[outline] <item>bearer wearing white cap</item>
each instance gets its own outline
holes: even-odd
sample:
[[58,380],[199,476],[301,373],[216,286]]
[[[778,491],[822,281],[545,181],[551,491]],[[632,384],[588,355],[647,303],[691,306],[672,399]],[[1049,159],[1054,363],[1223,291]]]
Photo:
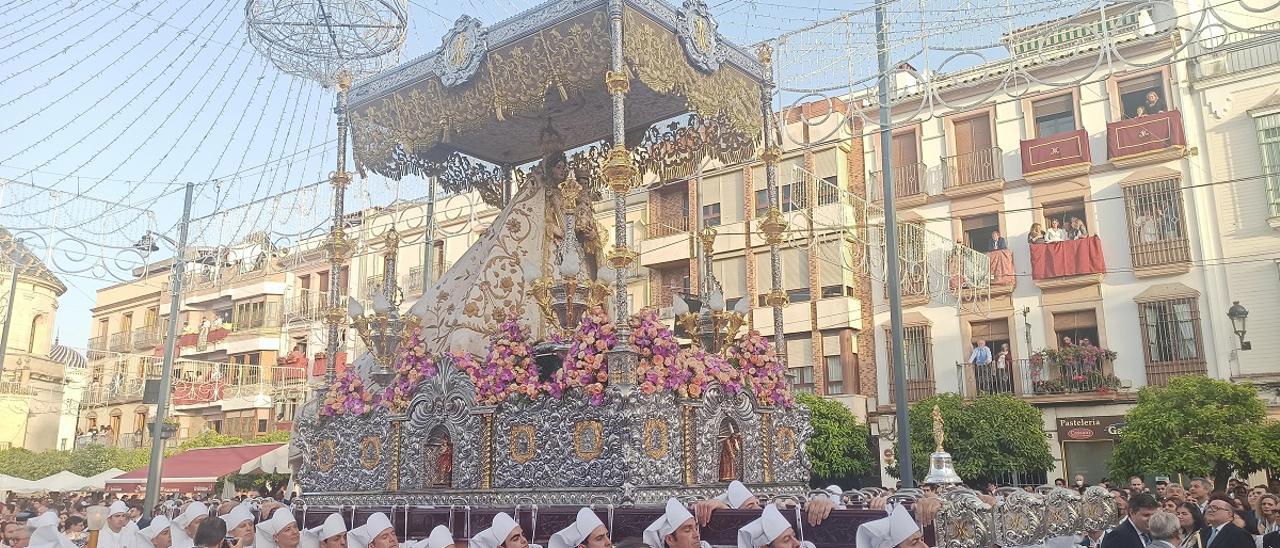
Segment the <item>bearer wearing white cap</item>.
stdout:
[[128,516],[129,507],[122,501],[118,500],[110,504],[106,524],[99,532],[97,544],[98,548],[136,548],[137,544],[137,529]]
[[469,548],[542,548],[537,545],[529,543],[517,521],[507,514],[500,512],[493,517],[490,527],[474,535],[468,544]]
[[408,544],[409,548],[452,548],[456,545],[453,536],[449,528],[443,525],[439,525],[433,529],[428,538]]
[[167,517],[160,515],[153,518],[148,526],[139,530],[137,534],[138,538],[136,545],[140,548],[171,548],[172,544],[171,522]]
[[301,548],[347,548],[347,527],[340,513],[330,513],[321,526],[306,529],[301,532],[300,543]]
[[240,539],[240,547],[244,548],[255,545],[255,529],[254,525],[255,519],[253,514],[250,510],[248,505],[241,504],[234,507],[226,514],[218,517],[226,523],[227,536]]
[[856,545],[860,548],[927,548],[920,527],[903,505],[897,505],[890,513],[888,517],[864,523],[859,526],[856,537]]
[[40,515],[29,519],[28,518],[25,525],[27,529],[34,532],[35,530],[45,526],[51,525],[55,526],[55,531],[60,522],[60,519],[57,513],[52,511],[47,511]]
[[608,531],[595,512],[588,508],[580,509],[574,522],[567,527],[557,532],[551,537],[548,548],[610,548],[612,544]]
[[38,527],[31,533],[28,548],[77,548],[75,544],[64,535],[58,531],[57,523],[50,525],[45,525]]
[[398,541],[392,523],[384,513],[374,513],[367,520],[365,524],[350,531],[347,541],[349,548],[398,548]]
[[761,505],[757,497],[740,481],[735,480],[729,484],[725,492],[715,498],[696,502],[694,507],[699,525],[706,526],[710,521],[711,515],[714,510],[723,508],[738,509],[760,509]]
[[300,534],[297,522],[291,512],[282,510],[274,513],[269,519],[265,520],[257,525],[255,539],[258,548],[299,548],[300,540]]
[[643,537],[644,543],[651,548],[710,548],[710,544],[700,539],[700,531],[692,513],[677,499],[671,497],[666,504],[665,513],[644,530]]
[[170,530],[173,548],[193,548],[195,532],[203,521],[209,517],[209,508],[203,503],[196,500],[187,505],[183,511],[172,521]]
[[761,517],[740,528],[738,536],[738,548],[814,548],[812,543],[799,541],[790,523],[786,520],[775,506],[771,505],[765,507]]

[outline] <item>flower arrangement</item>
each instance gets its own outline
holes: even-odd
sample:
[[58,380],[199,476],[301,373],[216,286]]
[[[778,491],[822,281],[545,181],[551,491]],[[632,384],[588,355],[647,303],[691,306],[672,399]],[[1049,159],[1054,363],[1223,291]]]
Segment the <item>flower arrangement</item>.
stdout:
[[369,391],[357,373],[354,367],[349,366],[330,388],[323,401],[319,412],[320,416],[363,415],[371,411],[379,402],[378,396]]
[[673,333],[658,317],[658,310],[651,308],[645,308],[629,319],[631,331],[629,341],[638,354],[637,383],[641,392],[647,395],[664,390],[674,390],[679,386],[687,385],[690,377],[686,364],[679,363],[681,349]]
[[787,384],[784,367],[776,358],[767,339],[753,329],[747,336],[737,342],[728,349],[728,362],[740,371],[761,404],[789,407],[794,406],[794,399]]
[[515,395],[522,395],[532,400],[547,391],[547,387],[539,380],[537,367],[531,353],[532,345],[529,340],[528,329],[520,325],[515,314],[510,314],[499,326],[499,333],[489,343],[486,355],[482,360],[465,352],[454,354],[457,366],[468,374],[476,388],[476,402],[488,405],[495,405]]
[[604,403],[604,392],[608,377],[606,353],[614,347],[617,341],[615,325],[610,321],[603,307],[597,306],[585,313],[573,334],[563,365],[556,373],[548,388],[553,397],[559,398],[570,389],[581,389],[587,396],[591,405],[600,405]]
[[421,381],[435,377],[439,370],[434,358],[426,352],[425,342],[421,335],[421,327],[414,329],[409,338],[401,343],[395,356],[396,374],[384,391],[382,398],[382,404],[394,411],[400,412],[406,409],[414,390]]
[[730,394],[736,394],[742,391],[743,379],[740,371],[735,368],[723,357],[717,354],[706,352],[702,349],[686,349],[679,354],[677,360],[678,368],[684,380],[673,384],[668,388],[677,392],[683,398],[697,398],[703,395],[710,381],[715,380]]

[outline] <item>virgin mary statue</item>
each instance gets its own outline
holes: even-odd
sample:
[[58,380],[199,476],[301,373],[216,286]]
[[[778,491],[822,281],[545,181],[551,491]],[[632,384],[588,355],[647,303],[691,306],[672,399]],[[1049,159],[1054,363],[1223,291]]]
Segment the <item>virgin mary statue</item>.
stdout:
[[[547,155],[481,236],[420,298],[410,310],[422,320],[422,335],[428,352],[465,351],[481,353],[508,313],[515,313],[521,324],[530,328],[535,338],[543,338],[543,320],[539,305],[530,293],[534,280],[551,274],[556,255],[563,242],[563,208],[557,186],[569,172],[563,151]],[[586,270],[594,275],[600,246],[599,233],[591,214],[590,192],[584,192],[576,206],[579,243],[583,246]]]

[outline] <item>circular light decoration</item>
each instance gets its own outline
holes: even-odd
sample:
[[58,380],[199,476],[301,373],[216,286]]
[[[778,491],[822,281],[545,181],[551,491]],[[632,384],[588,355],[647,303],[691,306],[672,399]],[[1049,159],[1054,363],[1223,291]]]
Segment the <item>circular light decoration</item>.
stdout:
[[318,82],[326,87],[335,84],[344,73],[350,78],[356,79],[375,74],[397,63],[405,41],[408,21],[407,0],[246,0],[246,22],[249,43],[283,72]]

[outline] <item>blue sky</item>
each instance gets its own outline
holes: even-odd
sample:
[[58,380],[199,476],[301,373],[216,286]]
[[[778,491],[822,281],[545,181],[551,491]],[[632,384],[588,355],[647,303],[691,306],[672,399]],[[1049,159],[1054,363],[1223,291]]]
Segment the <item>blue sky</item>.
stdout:
[[[193,245],[231,244],[256,231],[301,232],[327,222],[328,188],[314,185],[334,169],[332,91],[281,73],[253,49],[244,37],[244,0],[0,0],[0,98],[0,178],[17,181],[0,186],[0,223],[27,238],[70,288],[61,300],[57,329],[64,344],[82,348],[88,336],[95,290],[123,278],[139,258],[128,249],[148,230],[172,236],[181,208],[183,182],[197,183]],[[747,45],[794,31],[779,51],[780,81],[787,88],[822,88],[838,94],[876,74],[869,2],[713,0],[709,4],[723,34]],[[1037,1],[985,0],[979,3],[895,0],[890,8],[895,57],[911,57],[918,69],[940,61],[946,54],[921,55],[924,48],[959,48],[989,52],[1003,30],[1034,20],[1058,16],[1091,4]],[[460,14],[473,15],[488,24],[513,16],[536,4],[530,0],[462,1],[412,0],[404,60],[432,51]],[[349,210],[424,195],[423,184],[414,178],[399,183],[375,178],[355,183],[348,193]]]

